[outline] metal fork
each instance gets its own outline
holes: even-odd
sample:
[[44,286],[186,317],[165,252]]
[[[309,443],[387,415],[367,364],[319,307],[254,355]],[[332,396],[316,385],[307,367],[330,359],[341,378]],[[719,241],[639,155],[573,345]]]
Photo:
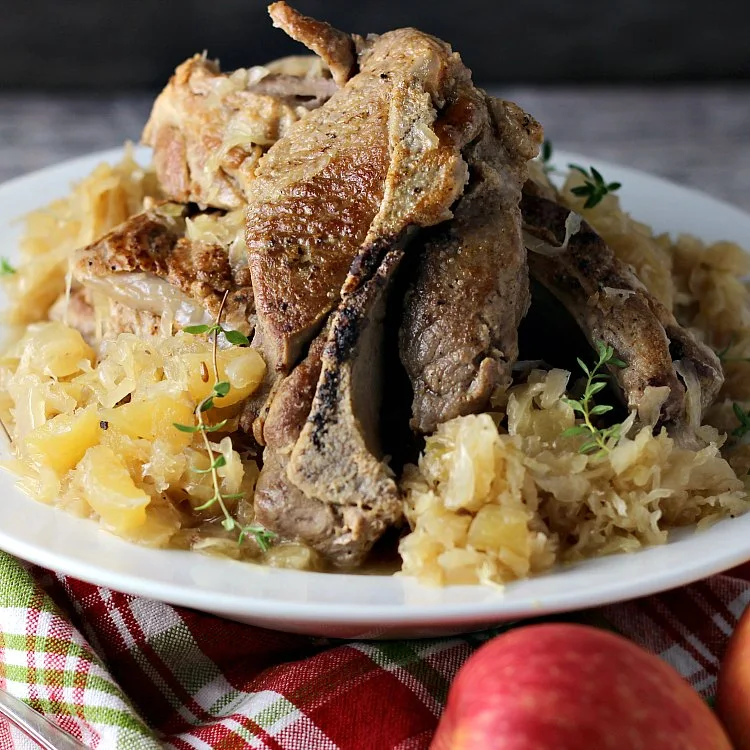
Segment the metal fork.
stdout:
[[4,715],[7,719],[45,750],[88,750],[88,748],[76,739],[53,724],[41,714],[3,689],[0,689],[0,714]]

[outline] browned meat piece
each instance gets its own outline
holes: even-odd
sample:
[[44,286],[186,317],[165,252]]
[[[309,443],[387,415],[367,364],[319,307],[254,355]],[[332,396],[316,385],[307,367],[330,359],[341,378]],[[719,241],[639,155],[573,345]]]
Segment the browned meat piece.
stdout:
[[341,515],[336,507],[307,496],[290,482],[287,476],[287,469],[292,449],[301,432],[311,408],[321,369],[321,357],[327,334],[323,332],[313,342],[307,356],[292,373],[280,382],[268,414],[265,425],[266,446],[263,455],[263,466],[256,485],[254,504],[256,520],[275,531],[283,538],[301,540],[328,555],[336,538],[336,529],[342,525]]
[[517,328],[527,309],[529,297],[526,254],[522,239],[519,203],[527,171],[526,162],[537,154],[541,138],[541,127],[512,102],[488,101],[486,120],[481,138],[465,150],[472,181],[454,211],[454,220],[433,230],[425,239],[414,281],[406,297],[400,335],[401,357],[414,389],[412,429],[431,434],[442,421],[483,410],[499,382],[510,378],[510,369],[518,354]]
[[355,64],[354,43],[351,36],[334,28],[327,23],[310,18],[299,13],[284,2],[274,2],[268,9],[275,27],[283,29],[290,37],[303,44],[320,56],[330,69],[336,83],[341,86],[347,81]]
[[[250,189],[246,236],[258,310],[258,342],[265,351],[270,370],[284,373],[292,367],[340,299],[340,291],[353,260],[370,233],[374,238],[383,234],[373,225],[386,192],[405,176],[403,170],[425,177],[420,184],[414,182],[410,200],[415,214],[430,204],[431,196],[442,189],[450,193],[447,205],[458,196],[467,176],[464,161],[431,130],[435,107],[446,107],[446,92],[457,86],[457,77],[469,78],[467,72],[445,44],[414,30],[406,29],[388,33],[374,40],[359,58],[360,71],[324,105],[294,125],[286,137],[274,144],[262,160]],[[394,148],[414,152],[396,164]],[[425,225],[447,218],[447,211],[422,220]]]
[[159,314],[143,309],[136,309],[110,297],[94,297],[92,290],[86,287],[75,286],[69,294],[63,293],[49,310],[49,319],[63,322],[79,331],[90,345],[95,346],[101,338],[111,337],[123,332],[133,333],[143,338],[159,334],[162,327],[162,319]]
[[313,501],[327,507],[327,515],[335,519],[322,546],[317,539],[306,538],[307,543],[317,547],[331,562],[342,567],[353,567],[361,564],[372,546],[388,527],[401,517],[401,502],[396,484],[383,459],[378,440],[378,427],[382,385],[381,346],[387,287],[404,253],[400,248],[386,253],[375,274],[346,298],[334,317],[322,359],[322,371],[308,419],[294,447],[287,470],[288,477],[305,498],[301,507],[308,513]]
[[[723,383],[723,373],[716,354],[679,325],[670,311],[654,298],[626,265],[617,259],[612,251],[587,223],[581,221],[578,231],[571,230],[569,209],[542,197],[525,193],[522,200],[524,230],[546,244],[532,252],[532,242],[527,242],[530,273],[568,309],[590,341],[599,340],[611,345],[628,366],[624,369],[612,368],[630,409],[638,408],[646,387],[669,386],[669,395],[661,407],[659,424],[665,425],[678,435],[683,433],[688,421],[685,385],[678,375],[673,360],[683,360],[694,369],[701,387],[701,408],[712,403]],[[566,220],[569,228],[567,249],[562,248],[566,235]]]
[[74,279],[91,294],[109,298],[124,330],[136,329],[143,332],[157,324],[162,317],[169,316],[176,328],[212,321],[217,314],[225,291],[230,290],[223,318],[229,326],[248,334],[252,331],[253,295],[247,266],[232,268],[227,247],[205,241],[192,241],[186,237],[185,207],[164,203],[131,218],[88,247],[77,252],[74,262]]
[[253,179],[259,159],[266,149],[283,135],[309,108],[323,102],[336,88],[331,78],[318,74],[293,76],[285,73],[274,73],[261,67],[248,70],[241,69],[229,74],[221,73],[217,64],[199,54],[179,65],[166,87],[156,100],[142,136],[143,142],[154,149],[154,166],[160,183],[167,197],[182,203],[195,202],[202,206],[231,209],[243,206],[248,186]]
[[[292,368],[302,349],[341,300],[330,321],[320,376],[309,416],[294,445],[285,476],[305,499],[299,501],[306,528],[297,534],[339,566],[359,564],[379,536],[401,516],[401,504],[395,482],[382,457],[378,439],[382,373],[382,324],[389,285],[402,257],[410,227],[428,227],[451,217],[449,208],[461,192],[469,174],[461,153],[482,127],[483,105],[466,69],[445,44],[410,28],[382,35],[361,48],[358,73],[322,107],[300,122],[264,156],[250,194],[247,239],[259,313],[259,338],[276,373]],[[272,529],[285,527],[290,508],[268,501],[268,489],[280,486],[269,478],[284,474],[276,452],[271,454],[272,470],[260,485],[268,509],[262,519]],[[321,541],[318,520],[310,527],[311,500],[325,505],[334,530]],[[279,387],[270,405],[270,418],[287,381]]]

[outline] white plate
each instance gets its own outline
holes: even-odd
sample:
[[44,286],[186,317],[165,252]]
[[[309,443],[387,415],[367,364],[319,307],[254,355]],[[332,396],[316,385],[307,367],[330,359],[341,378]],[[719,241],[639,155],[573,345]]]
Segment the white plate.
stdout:
[[[0,477],[0,548],[22,558],[89,582],[133,594],[222,615],[235,620],[281,630],[346,638],[438,635],[479,629],[519,618],[594,606],[649,594],[692,582],[750,559],[750,515],[719,523],[704,532],[675,534],[669,544],[636,553],[592,560],[507,586],[504,591],[482,586],[429,588],[403,577],[326,574],[278,570],[186,552],[145,549],[125,542],[98,529],[93,522],[78,519],[34,501],[15,489],[12,476],[3,473]],[[621,180],[623,206],[659,231],[690,232],[707,240],[730,239],[750,248],[750,216],[699,193],[623,167],[596,162],[608,180]],[[12,263],[20,227],[11,220],[66,193],[70,182],[87,174],[100,160],[117,160],[121,150],[112,150],[52,167],[0,186],[0,254],[9,256]],[[557,162],[588,164],[589,160],[579,155],[558,153]]]

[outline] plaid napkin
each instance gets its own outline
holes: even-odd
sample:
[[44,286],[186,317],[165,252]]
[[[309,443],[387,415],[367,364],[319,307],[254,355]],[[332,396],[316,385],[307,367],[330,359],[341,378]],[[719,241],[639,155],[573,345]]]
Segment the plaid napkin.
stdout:
[[[244,747],[272,750],[417,750],[428,748],[453,676],[474,649],[501,630],[466,637],[415,641],[345,643],[272,632],[116,592],[26,566],[0,552],[0,685],[44,714],[92,748],[146,750],[160,748],[233,750]],[[728,637],[750,599],[750,565],[669,593],[567,617],[615,629],[656,653],[679,670],[709,700],[714,692],[718,666]],[[34,746],[6,724],[0,723],[0,750],[25,750]]]

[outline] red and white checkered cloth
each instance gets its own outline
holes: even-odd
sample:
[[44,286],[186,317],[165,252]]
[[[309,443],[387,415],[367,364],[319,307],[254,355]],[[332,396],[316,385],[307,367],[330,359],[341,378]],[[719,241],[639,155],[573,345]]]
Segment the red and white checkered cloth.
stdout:
[[[446,639],[344,643],[272,632],[104,589],[65,577],[25,568],[0,552],[0,685],[36,708],[92,748],[146,750],[165,747],[179,750],[257,748],[272,750],[417,750],[428,748],[454,674],[475,648],[497,632]],[[728,638],[750,598],[750,565],[665,594],[565,617],[613,628],[672,663],[709,701],[714,694],[718,667]],[[6,724],[0,723],[0,750],[25,750],[34,746]]]

